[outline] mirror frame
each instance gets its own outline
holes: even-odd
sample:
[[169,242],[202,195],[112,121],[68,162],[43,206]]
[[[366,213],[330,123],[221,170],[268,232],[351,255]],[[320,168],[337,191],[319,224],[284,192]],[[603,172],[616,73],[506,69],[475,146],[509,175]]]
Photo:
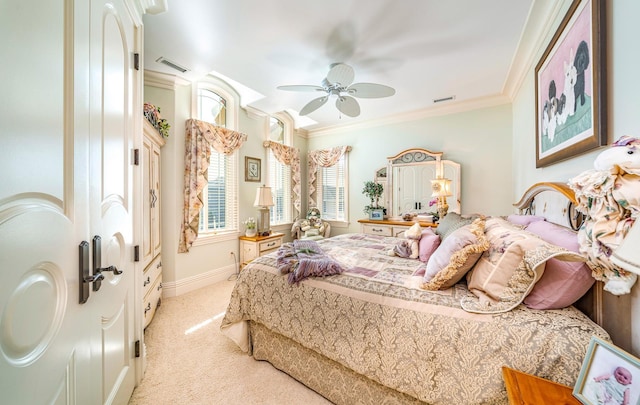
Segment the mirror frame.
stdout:
[[461,213],[461,205],[460,164],[449,160],[442,160],[443,152],[435,152],[422,148],[412,148],[403,151],[393,156],[387,157],[386,177],[379,176],[383,168],[376,170],[374,181],[384,184],[384,202],[390,217],[394,217],[394,178],[394,168],[398,167],[428,164],[436,164],[436,176],[448,178],[453,181],[451,184],[453,195],[447,199],[449,206],[449,212],[454,212]]

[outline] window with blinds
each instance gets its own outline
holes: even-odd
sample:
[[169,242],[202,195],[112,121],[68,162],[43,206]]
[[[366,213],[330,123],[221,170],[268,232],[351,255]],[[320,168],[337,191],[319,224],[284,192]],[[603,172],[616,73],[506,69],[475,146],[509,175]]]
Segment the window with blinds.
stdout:
[[271,224],[280,224],[292,222],[292,202],[291,171],[290,166],[284,165],[277,160],[271,150],[269,150],[268,163],[269,161],[269,185],[272,189],[274,205],[271,209],[271,215],[270,220]]
[[[210,162],[207,174],[208,183],[203,192],[203,207],[200,214],[199,234],[211,234],[230,231],[236,231],[238,227],[238,171],[237,152],[229,156],[222,154],[211,148]],[[223,97],[211,90],[199,87],[197,94],[198,110],[198,119],[226,128],[226,101]]]
[[330,167],[321,167],[318,169],[317,182],[317,201],[323,219],[337,221],[347,221],[347,203],[346,199],[347,193],[346,180],[348,175],[347,170],[347,154],[345,153],[335,165]]
[[[274,205],[270,210],[270,223],[275,225],[289,223],[293,222],[292,191],[292,176],[290,167],[279,162],[275,157],[271,149],[269,149],[268,160],[268,185],[272,188],[272,192],[274,200]],[[285,130],[286,132],[285,122],[275,117],[270,117],[269,139],[274,142],[285,144]]]

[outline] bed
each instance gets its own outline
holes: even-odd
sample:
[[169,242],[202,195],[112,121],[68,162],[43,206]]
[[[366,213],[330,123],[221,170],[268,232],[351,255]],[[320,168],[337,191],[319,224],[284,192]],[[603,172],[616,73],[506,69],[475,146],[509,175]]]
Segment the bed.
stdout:
[[[281,273],[281,259],[274,253],[256,259],[240,273],[221,327],[223,332],[257,360],[265,360],[337,404],[421,403],[436,404],[507,404],[507,395],[500,368],[505,366],[570,386],[576,382],[589,341],[593,335],[609,341],[612,337],[585,313],[593,317],[595,301],[591,293],[587,294],[587,312],[572,306],[556,309],[530,309],[523,301],[540,280],[550,259],[578,263],[575,253],[540,242],[537,238],[518,233],[523,226],[498,217],[488,218],[467,218],[476,231],[481,222],[485,238],[504,238],[505,232],[520,243],[524,256],[495,301],[488,290],[478,292],[478,285],[497,283],[501,280],[475,279],[482,274],[497,273],[479,269],[481,261],[491,270],[491,258],[499,249],[486,248],[469,271],[447,289],[425,290],[425,274],[432,270],[428,262],[388,255],[399,242],[399,238],[360,234],[340,235],[317,242],[322,252],[339,263],[343,272],[325,277],[307,277],[290,284],[288,276]],[[565,202],[572,197],[569,188],[544,182],[529,189],[517,207],[533,217],[548,216],[547,220],[559,223],[572,218]],[[548,191],[560,197],[558,212],[548,209],[547,203],[533,202],[535,196]]]

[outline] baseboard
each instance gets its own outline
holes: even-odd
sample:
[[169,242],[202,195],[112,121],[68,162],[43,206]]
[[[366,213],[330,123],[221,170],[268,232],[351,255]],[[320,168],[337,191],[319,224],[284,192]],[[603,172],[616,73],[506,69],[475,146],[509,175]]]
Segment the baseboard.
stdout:
[[190,277],[172,282],[162,282],[162,298],[178,296],[196,290],[205,286],[227,280],[231,275],[235,274],[235,265],[231,265],[216,269]]

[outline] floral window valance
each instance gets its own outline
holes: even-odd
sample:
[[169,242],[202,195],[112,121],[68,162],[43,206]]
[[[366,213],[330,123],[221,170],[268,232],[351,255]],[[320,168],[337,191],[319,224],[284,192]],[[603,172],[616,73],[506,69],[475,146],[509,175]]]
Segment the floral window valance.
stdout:
[[308,152],[308,189],[309,198],[308,207],[315,207],[317,177],[318,167],[330,167],[335,165],[345,153],[351,151],[352,147],[350,146],[340,146],[327,149],[317,150]]
[[301,203],[301,199],[300,195],[301,191],[301,187],[300,183],[301,177],[301,173],[299,151],[297,148],[291,147],[277,142],[269,141],[264,141],[263,146],[271,149],[275,157],[280,163],[291,167],[293,184],[294,202],[294,207],[298,213],[300,213]]
[[185,151],[184,213],[181,228],[178,253],[188,252],[198,235],[200,211],[203,205],[202,198],[202,192],[207,183],[206,175],[209,165],[211,148],[222,154],[231,155],[247,140],[247,135],[232,130],[194,119],[186,120]]

